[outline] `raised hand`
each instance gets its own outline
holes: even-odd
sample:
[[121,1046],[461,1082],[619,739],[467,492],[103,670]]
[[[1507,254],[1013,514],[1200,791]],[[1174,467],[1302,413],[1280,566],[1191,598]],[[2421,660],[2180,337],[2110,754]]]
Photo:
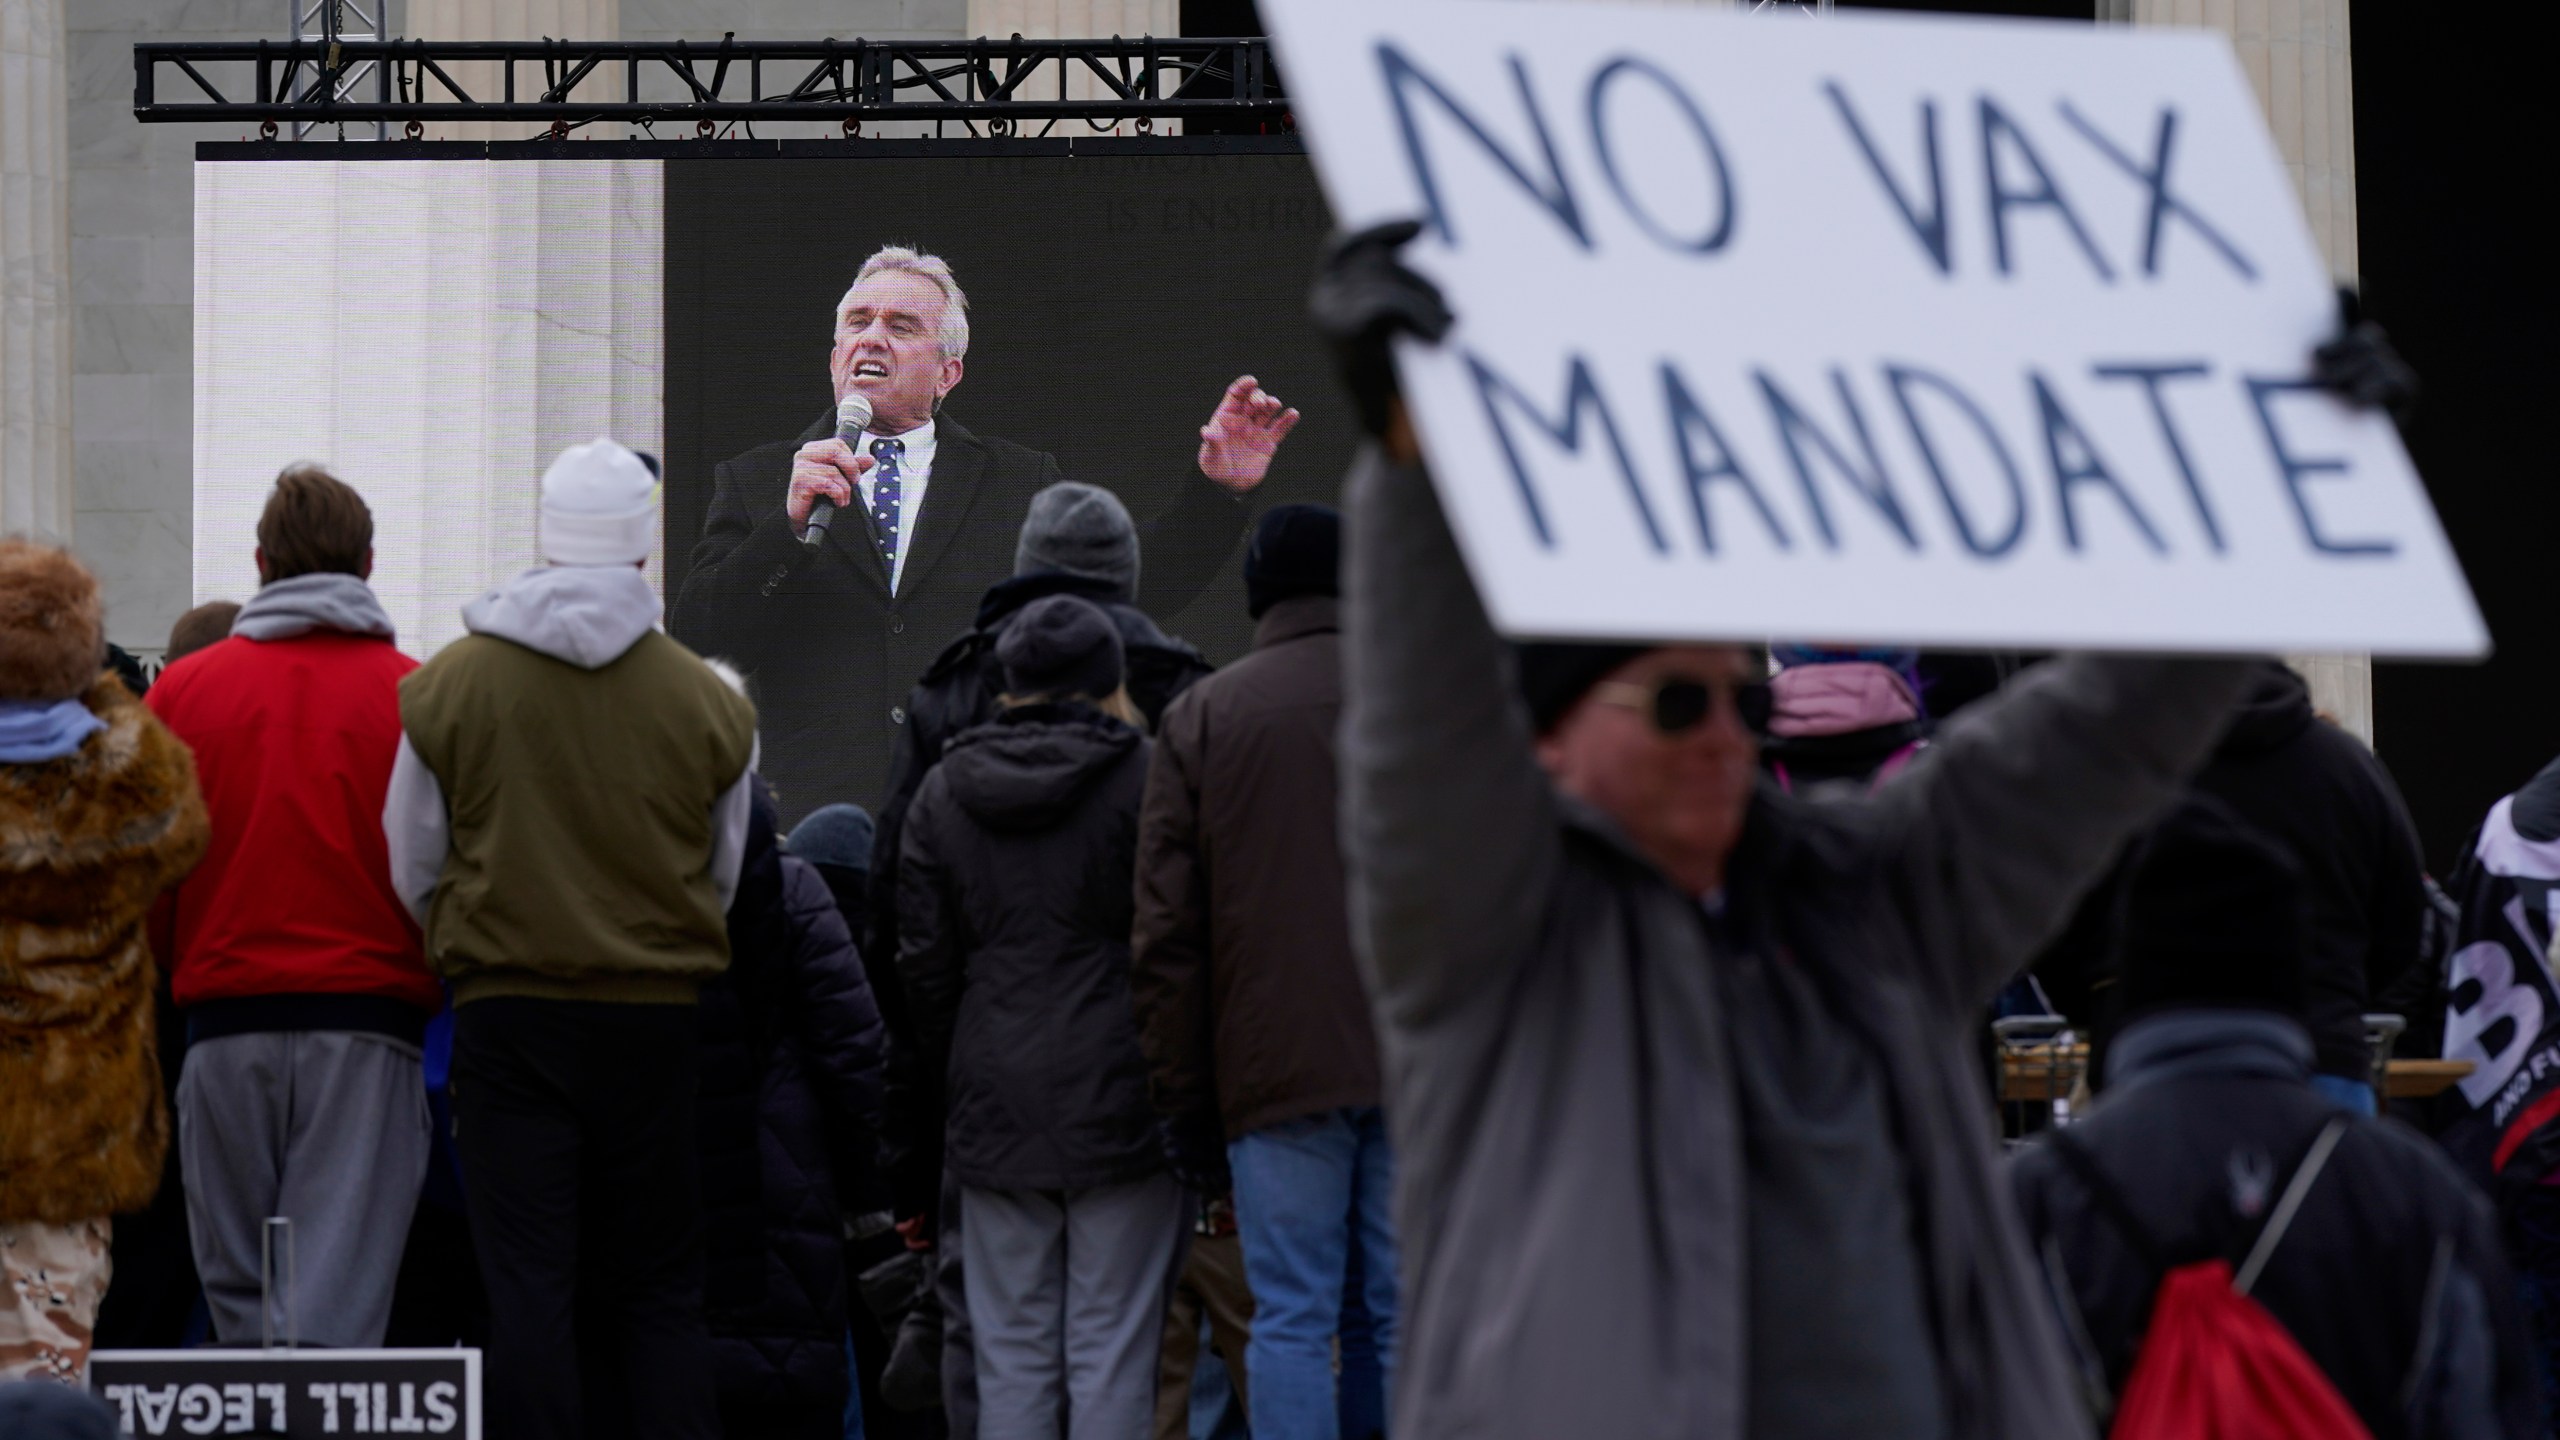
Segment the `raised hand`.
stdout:
[[1198,466],[1205,476],[1238,495],[1250,492],[1263,481],[1278,445],[1301,419],[1300,412],[1262,390],[1253,375],[1243,375],[1230,384],[1208,423],[1201,428]]

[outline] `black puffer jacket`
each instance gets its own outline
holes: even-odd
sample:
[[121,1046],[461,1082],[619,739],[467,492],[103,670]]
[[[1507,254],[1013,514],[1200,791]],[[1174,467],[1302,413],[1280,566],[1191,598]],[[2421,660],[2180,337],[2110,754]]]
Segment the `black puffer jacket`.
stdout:
[[724,1412],[758,1414],[843,1403],[848,1289],[842,1251],[845,1216],[880,1208],[874,1156],[882,1098],[883,1027],[860,960],[826,883],[812,866],[780,852],[771,793],[758,789],[739,886],[727,920],[733,960],[727,973],[701,987],[702,1087],[699,1106],[708,1241],[706,1307]]
[[[1015,576],[986,590],[972,629],[951,641],[910,693],[892,762],[889,792],[878,814],[868,925],[862,940],[864,954],[892,958],[902,951],[896,868],[903,828],[922,783],[956,735],[994,719],[1003,681],[993,647],[1012,617],[1032,601],[1059,593],[1090,600],[1111,616],[1122,637],[1128,693],[1153,728],[1172,701],[1213,668],[1195,647],[1164,632],[1109,582],[1057,572]],[[930,1215],[940,1192],[943,1098],[936,1073],[919,1062],[902,1001],[883,992],[891,1032],[889,1084],[883,1157],[901,1216]]]
[[1129,988],[1136,832],[1151,745],[1138,731],[1087,707],[1041,705],[1015,710],[956,739],[919,790],[902,845],[899,880],[903,934],[900,967],[922,1056],[942,1061],[948,1097],[947,1169],[965,1184],[989,1188],[1078,1189],[1139,1179],[1163,1164]]

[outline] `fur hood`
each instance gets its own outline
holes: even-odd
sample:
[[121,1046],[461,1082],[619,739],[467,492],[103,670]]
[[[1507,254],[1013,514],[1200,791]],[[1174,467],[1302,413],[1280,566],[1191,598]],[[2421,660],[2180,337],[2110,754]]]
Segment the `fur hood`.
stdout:
[[108,726],[59,761],[0,766],[0,1223],[66,1223],[140,1208],[157,1190],[168,1126],[155,1047],[152,993],[156,974],[143,927],[153,899],[192,868],[206,847],[208,828],[190,751],[111,676],[100,676],[81,699]]

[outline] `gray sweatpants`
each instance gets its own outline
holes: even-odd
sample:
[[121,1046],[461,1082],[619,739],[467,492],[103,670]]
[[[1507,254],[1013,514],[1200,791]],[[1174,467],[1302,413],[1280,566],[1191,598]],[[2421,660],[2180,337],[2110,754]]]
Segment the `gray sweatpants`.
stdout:
[[1073,1192],[964,1189],[962,1239],[969,1319],[974,1335],[980,1434],[1009,1440],[1142,1440],[1151,1433],[1163,1318],[1186,1238],[1186,1192],[1168,1175]]
[[381,1035],[316,1030],[223,1036],[190,1046],[177,1090],[178,1132],[191,1238],[216,1337],[225,1343],[260,1341],[261,1237],[268,1216],[285,1216],[294,1222],[293,1328],[299,1341],[334,1347],[379,1347],[388,1323],[396,1277],[429,1159],[431,1127],[418,1048]]

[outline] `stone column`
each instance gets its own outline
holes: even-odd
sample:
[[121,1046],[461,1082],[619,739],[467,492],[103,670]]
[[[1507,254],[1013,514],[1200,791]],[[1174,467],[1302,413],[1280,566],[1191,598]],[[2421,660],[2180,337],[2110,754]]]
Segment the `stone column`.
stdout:
[[[404,38],[462,41],[518,41],[552,39],[610,41],[620,38],[620,0],[409,0]],[[546,127],[541,124],[468,122],[431,126],[427,139],[514,140],[538,137]],[[470,62],[447,67],[456,82],[476,100],[496,100],[504,94],[501,67],[494,62]],[[618,67],[601,66],[573,92],[574,99],[622,99],[624,76]],[[521,64],[516,67],[516,98],[520,101],[539,99],[540,68]],[[588,127],[601,138],[621,138],[623,126]]]
[[54,543],[69,543],[73,526],[71,249],[69,244],[68,71],[64,0],[0,0],[0,533],[26,533]]
[[[2214,28],[2228,35],[2257,95],[2323,255],[2337,279],[2352,283],[2358,272],[2349,0],[2101,0],[2100,18],[2129,18],[2138,25]],[[2289,656],[2310,682],[2315,705],[2369,744],[2374,738],[2370,655]]]

